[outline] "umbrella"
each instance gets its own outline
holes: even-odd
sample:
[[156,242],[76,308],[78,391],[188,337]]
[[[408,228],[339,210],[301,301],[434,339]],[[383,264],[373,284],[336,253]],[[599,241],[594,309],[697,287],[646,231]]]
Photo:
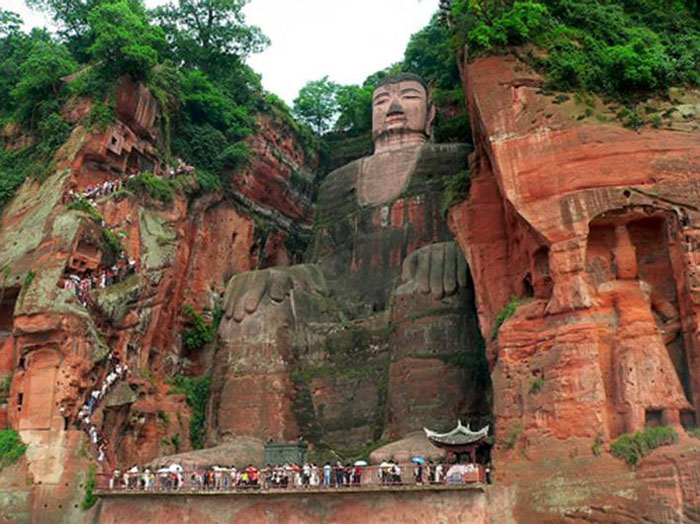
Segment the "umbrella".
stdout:
[[363,460],[359,460],[354,463],[354,466],[366,466],[369,464],[365,461]]
[[411,458],[411,462],[417,463],[419,464],[423,464],[426,462],[425,458],[419,456],[415,456]]

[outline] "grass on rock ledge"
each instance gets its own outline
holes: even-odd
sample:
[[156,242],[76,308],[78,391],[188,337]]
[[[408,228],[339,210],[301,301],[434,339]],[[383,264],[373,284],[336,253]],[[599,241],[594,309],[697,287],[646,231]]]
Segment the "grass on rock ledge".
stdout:
[[0,470],[17,462],[24,454],[27,447],[21,440],[17,432],[13,430],[9,429],[7,430],[0,430]]
[[639,461],[643,457],[655,448],[666,445],[671,445],[679,441],[679,436],[675,429],[669,426],[663,426],[661,427],[649,428],[633,433],[623,434],[611,444],[611,451],[614,456],[624,460],[631,465],[636,465]]
[[518,307],[528,302],[531,299],[518,297],[514,295],[510,299],[507,305],[502,308],[496,319],[490,335],[492,341],[496,339],[501,326],[508,319],[514,315]]

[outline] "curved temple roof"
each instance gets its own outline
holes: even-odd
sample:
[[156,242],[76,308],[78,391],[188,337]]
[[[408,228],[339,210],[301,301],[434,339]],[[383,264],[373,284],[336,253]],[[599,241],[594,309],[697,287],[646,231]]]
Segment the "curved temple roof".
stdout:
[[452,430],[446,433],[438,433],[427,428],[423,428],[427,437],[431,442],[448,445],[464,445],[474,443],[488,436],[489,429],[489,425],[477,431],[472,431],[469,424],[465,427],[459,420],[457,426]]

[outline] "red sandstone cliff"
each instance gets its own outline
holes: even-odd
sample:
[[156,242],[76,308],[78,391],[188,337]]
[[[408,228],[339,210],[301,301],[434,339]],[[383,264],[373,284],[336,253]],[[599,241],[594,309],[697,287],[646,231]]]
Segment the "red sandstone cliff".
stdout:
[[[495,465],[499,481],[517,487],[516,513],[520,522],[635,522],[647,514],[652,522],[690,522],[697,518],[700,454],[697,444],[685,436],[680,422],[691,427],[700,411],[700,369],[698,252],[700,224],[700,143],[697,132],[686,129],[625,129],[617,123],[600,123],[591,118],[573,118],[574,102],[562,105],[540,92],[541,78],[513,57],[490,57],[465,65],[465,83],[475,140],[470,197],[450,212],[450,226],[468,259],[473,278],[481,329],[488,345],[494,392],[493,416],[496,429]],[[590,449],[596,440],[607,443],[622,434],[660,423],[675,425],[683,436],[677,449],[651,457],[636,474],[607,454],[596,459]],[[498,330],[497,317],[513,295],[526,299]],[[551,486],[554,476],[569,486],[562,491]],[[557,503],[554,491],[565,497]],[[629,499],[620,494],[628,488]]]
[[[304,235],[310,217],[309,168],[294,134],[281,121],[261,116],[259,134],[250,139],[256,158],[244,172],[233,174],[234,199],[216,193],[192,199],[179,190],[171,203],[161,203],[123,189],[95,199],[95,206],[104,220],[95,221],[85,213],[67,208],[68,191],[81,192],[94,185],[122,179],[134,167],[164,175],[168,170],[159,151],[158,123],[161,116],[158,102],[145,87],[124,81],[117,88],[116,122],[103,132],[88,130],[77,124],[68,142],[57,153],[57,171],[41,184],[29,180],[5,209],[0,220],[0,266],[8,269],[4,277],[0,326],[0,379],[12,378],[7,404],[0,407],[0,425],[17,429],[28,448],[25,459],[0,479],[0,494],[20,489],[21,495],[0,506],[20,522],[78,522],[84,516],[74,503],[82,496],[80,483],[95,451],[79,427],[78,410],[94,387],[99,387],[108,371],[110,351],[130,371],[99,405],[91,418],[110,444],[104,464],[143,463],[161,455],[189,449],[189,411],[183,395],[171,395],[166,380],[176,374],[200,370],[206,365],[206,352],[188,353],[179,336],[188,324],[182,306],[190,304],[207,315],[212,314],[230,277],[271,261],[277,265],[295,257],[290,237]],[[121,240],[126,258],[134,261],[137,271],[123,282],[90,293],[92,302],[84,307],[73,292],[62,288],[66,275],[111,264],[103,236],[106,229]],[[89,111],[90,101],[82,100],[67,118],[76,123]],[[182,179],[184,187],[197,188],[192,176]]]

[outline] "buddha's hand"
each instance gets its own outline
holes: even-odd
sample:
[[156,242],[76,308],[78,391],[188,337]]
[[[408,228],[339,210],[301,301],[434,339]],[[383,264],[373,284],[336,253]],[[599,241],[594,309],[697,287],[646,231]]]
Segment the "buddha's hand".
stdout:
[[224,301],[226,318],[233,318],[236,322],[240,322],[248,315],[255,313],[262,304],[282,304],[294,291],[325,295],[327,293],[323,276],[318,267],[313,265],[298,265],[289,267],[279,267],[262,270],[251,271],[234,276],[229,282]]
[[466,260],[455,242],[444,242],[429,245],[410,253],[404,260],[402,266],[401,285],[396,292],[403,293],[409,293],[417,289],[424,294],[430,293],[434,299],[438,300],[446,296],[452,296],[461,288],[466,287],[468,282],[468,274]]

